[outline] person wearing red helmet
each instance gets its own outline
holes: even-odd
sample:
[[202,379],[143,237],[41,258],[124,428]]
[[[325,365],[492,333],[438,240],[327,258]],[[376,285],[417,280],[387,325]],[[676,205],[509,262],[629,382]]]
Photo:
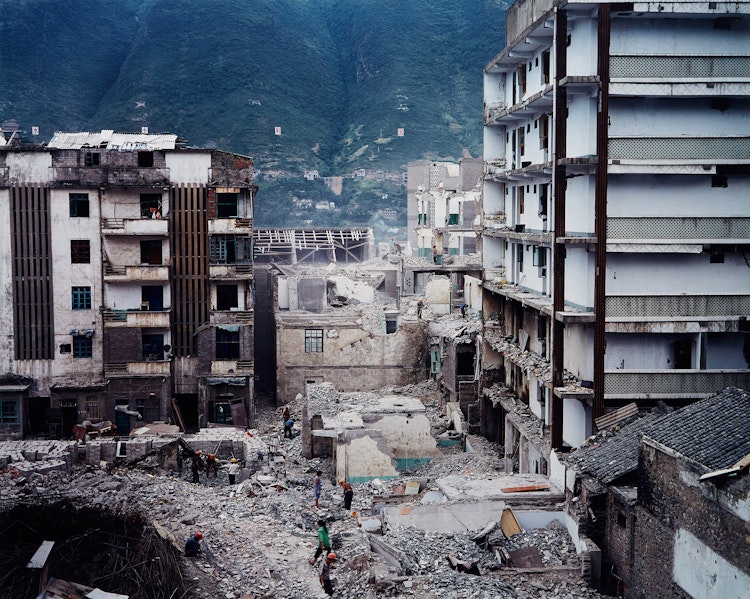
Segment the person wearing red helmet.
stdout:
[[326,559],[322,560],[319,567],[319,577],[320,583],[327,595],[332,596],[333,594],[333,589],[331,579],[331,571],[333,563],[337,560],[336,554],[331,552],[327,554]]
[[203,537],[202,533],[199,531],[193,534],[187,541],[186,543],[184,552],[186,557],[193,557],[198,556],[201,552],[201,547],[200,543]]

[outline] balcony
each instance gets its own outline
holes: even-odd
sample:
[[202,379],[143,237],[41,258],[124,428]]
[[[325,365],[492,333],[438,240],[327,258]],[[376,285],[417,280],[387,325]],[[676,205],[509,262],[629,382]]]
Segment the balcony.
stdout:
[[224,360],[220,361],[211,361],[211,376],[252,376],[254,373],[254,361],[250,360]]
[[681,294],[677,295],[611,295],[606,297],[605,304],[605,314],[608,322],[624,319],[637,320],[675,320],[688,318],[701,321],[720,320],[738,316],[750,314],[750,294],[696,295]]
[[[726,164],[745,164],[750,153],[750,136],[744,135],[710,137],[688,136],[673,137],[659,136],[644,136],[610,137],[608,147],[608,157],[611,165],[616,166],[623,163],[632,164],[665,165],[674,167],[675,163],[694,165],[712,165],[718,162]],[[618,169],[609,169],[614,173]]]
[[119,186],[161,187],[170,185],[170,168],[126,167],[99,166],[97,167],[53,167],[52,177],[57,185],[74,185],[82,187]]
[[750,56],[646,55],[611,55],[610,60],[610,69],[611,81],[609,89],[611,95],[670,96],[725,96],[750,95]]
[[227,311],[210,311],[210,324],[248,324],[252,325],[254,321],[254,310],[231,310]]
[[133,266],[113,265],[108,263],[104,265],[104,278],[105,282],[125,282],[136,281],[140,282],[151,281],[156,281],[165,282],[169,280],[169,266],[163,265],[141,265]]
[[117,218],[105,218],[101,218],[101,226],[103,235],[137,235],[160,236],[168,236],[168,221],[165,217],[160,219],[142,218],[125,219]]
[[700,370],[674,369],[672,370],[620,370],[604,371],[604,389],[605,399],[681,399],[692,400],[712,396],[727,387],[750,388],[750,370]]
[[251,261],[247,263],[237,264],[211,264],[209,267],[209,277],[212,279],[244,279],[251,278],[253,273],[253,265]]
[[750,240],[750,217],[734,216],[719,216],[650,217],[612,217],[607,219],[607,232],[608,240],[647,240],[651,241],[662,240],[689,240],[695,242],[724,243],[733,243]]
[[248,218],[217,218],[217,219],[208,219],[208,230],[209,234],[233,234],[237,233],[242,234],[246,234],[252,230],[252,219]]
[[171,372],[171,360],[161,360],[158,361],[120,362],[109,362],[104,364],[104,372],[105,378],[109,378],[139,376],[170,376]]
[[152,328],[169,328],[170,324],[170,311],[122,310],[114,310],[108,309],[103,311],[103,319],[105,327],[129,327]]

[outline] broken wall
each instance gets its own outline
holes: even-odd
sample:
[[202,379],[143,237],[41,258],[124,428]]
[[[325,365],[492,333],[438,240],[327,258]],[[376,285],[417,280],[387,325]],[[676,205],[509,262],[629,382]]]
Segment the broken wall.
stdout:
[[424,295],[426,304],[435,315],[449,314],[451,310],[451,303],[452,285],[450,279],[444,276],[433,276],[425,285]]
[[346,431],[342,443],[339,443],[336,449],[335,467],[337,480],[347,479],[351,483],[360,483],[369,481],[376,478],[385,479],[397,478],[399,475],[393,453],[389,447],[383,435],[378,430],[359,430],[357,431]]

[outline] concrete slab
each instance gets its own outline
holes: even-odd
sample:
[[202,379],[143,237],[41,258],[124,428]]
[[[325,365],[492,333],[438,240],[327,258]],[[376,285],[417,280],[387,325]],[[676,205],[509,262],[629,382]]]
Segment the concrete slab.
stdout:
[[491,520],[499,521],[506,504],[502,501],[486,501],[481,503],[467,503],[419,505],[409,504],[384,508],[382,512],[385,524],[388,528],[397,525],[414,527],[429,532],[453,532],[457,533],[474,532],[482,529]]
[[548,490],[511,493],[503,493],[502,488],[549,484],[549,479],[542,475],[526,474],[508,474],[485,479],[477,479],[461,475],[453,475],[437,479],[436,483],[438,487],[446,496],[449,501],[470,501],[501,500],[515,503],[547,500],[551,502],[564,500],[564,492],[551,484]]

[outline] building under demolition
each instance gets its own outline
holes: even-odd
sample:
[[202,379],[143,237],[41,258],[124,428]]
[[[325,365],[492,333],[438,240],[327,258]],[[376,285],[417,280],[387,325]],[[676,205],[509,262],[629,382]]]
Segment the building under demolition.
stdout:
[[5,142],[0,148],[0,210],[2,214],[0,281],[7,306],[0,321],[1,433],[6,439],[28,436],[68,438],[77,423],[112,423],[120,434],[127,434],[136,420],[163,421],[171,416],[189,430],[209,423],[246,425],[253,414],[253,272],[252,227],[254,186],[252,159],[235,154],[187,147],[174,135],[101,133],[58,133],[44,146]]

